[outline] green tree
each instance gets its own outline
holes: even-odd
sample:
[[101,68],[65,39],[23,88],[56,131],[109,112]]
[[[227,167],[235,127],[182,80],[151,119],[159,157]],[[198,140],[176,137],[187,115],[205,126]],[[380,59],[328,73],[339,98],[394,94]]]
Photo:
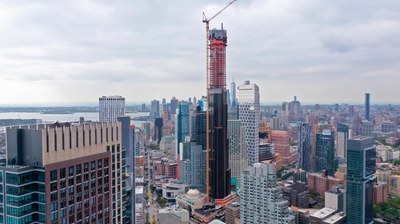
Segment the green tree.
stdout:
[[167,199],[166,199],[163,197],[158,197],[157,202],[161,207],[165,207],[167,203]]

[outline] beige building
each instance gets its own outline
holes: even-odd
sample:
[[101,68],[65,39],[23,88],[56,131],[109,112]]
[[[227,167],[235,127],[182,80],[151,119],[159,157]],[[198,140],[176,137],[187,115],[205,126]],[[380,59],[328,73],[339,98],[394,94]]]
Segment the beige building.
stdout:
[[391,177],[392,172],[390,168],[386,167],[382,167],[376,171],[377,181],[380,182],[388,183],[388,179],[390,175]]
[[399,196],[400,196],[400,175],[392,175],[388,177],[389,193],[390,195]]
[[[46,223],[52,223],[75,222],[81,219],[90,220],[94,223],[125,223],[124,218],[130,218],[123,215],[124,207],[123,183],[126,172],[126,165],[123,157],[125,153],[121,143],[122,134],[121,123],[117,122],[109,123],[57,123],[50,125],[36,125],[7,128],[7,160],[9,165],[17,166],[34,167],[35,171],[39,169],[44,173],[44,179],[30,181],[43,182],[43,188],[45,199]],[[38,200],[26,193],[26,200]],[[82,214],[78,211],[86,211]],[[65,215],[66,210],[70,211]],[[14,220],[9,222],[16,223]]]
[[197,190],[196,189],[192,189],[187,192],[187,193],[179,195],[176,198],[177,204],[181,207],[186,209],[190,207],[192,208],[190,209],[201,209],[206,201],[206,195],[201,193]]

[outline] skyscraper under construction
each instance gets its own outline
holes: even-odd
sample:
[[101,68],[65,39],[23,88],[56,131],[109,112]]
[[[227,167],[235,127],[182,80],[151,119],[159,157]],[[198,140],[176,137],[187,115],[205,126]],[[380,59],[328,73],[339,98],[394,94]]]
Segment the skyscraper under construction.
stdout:
[[221,26],[221,29],[214,29],[209,32],[209,47],[210,51],[209,60],[208,95],[208,168],[208,178],[207,185],[209,196],[214,199],[223,199],[230,194],[231,190],[230,182],[231,174],[228,163],[228,150],[227,127],[227,116],[226,71],[226,58],[227,32]]

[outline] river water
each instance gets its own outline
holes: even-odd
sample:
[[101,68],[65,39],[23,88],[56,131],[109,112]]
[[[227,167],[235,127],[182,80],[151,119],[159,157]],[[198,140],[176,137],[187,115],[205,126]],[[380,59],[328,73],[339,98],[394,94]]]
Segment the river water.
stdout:
[[[7,112],[5,113],[0,113],[0,119],[38,119],[43,120],[41,121],[45,123],[62,122],[70,122],[79,121],[79,118],[83,116],[86,121],[98,121],[98,116],[99,116],[98,112],[77,113],[69,114],[44,114],[35,112],[29,113],[31,112]],[[148,116],[150,114],[147,112],[137,112],[133,113],[127,113],[126,115],[132,118],[144,116]],[[139,126],[144,122],[142,121],[133,121],[132,119],[131,124]],[[0,127],[0,131],[4,131],[4,127]]]

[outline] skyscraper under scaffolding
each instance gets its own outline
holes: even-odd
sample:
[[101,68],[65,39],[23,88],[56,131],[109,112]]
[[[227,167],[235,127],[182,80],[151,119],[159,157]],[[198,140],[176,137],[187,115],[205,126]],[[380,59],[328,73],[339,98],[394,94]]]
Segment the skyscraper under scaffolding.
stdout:
[[221,26],[221,29],[214,29],[210,31],[209,36],[210,46],[209,65],[208,90],[208,135],[208,167],[209,176],[208,176],[207,185],[209,196],[214,199],[223,199],[229,195],[231,191],[230,180],[231,176],[231,172],[229,168],[228,161],[227,116],[226,71],[226,58],[227,32]]

